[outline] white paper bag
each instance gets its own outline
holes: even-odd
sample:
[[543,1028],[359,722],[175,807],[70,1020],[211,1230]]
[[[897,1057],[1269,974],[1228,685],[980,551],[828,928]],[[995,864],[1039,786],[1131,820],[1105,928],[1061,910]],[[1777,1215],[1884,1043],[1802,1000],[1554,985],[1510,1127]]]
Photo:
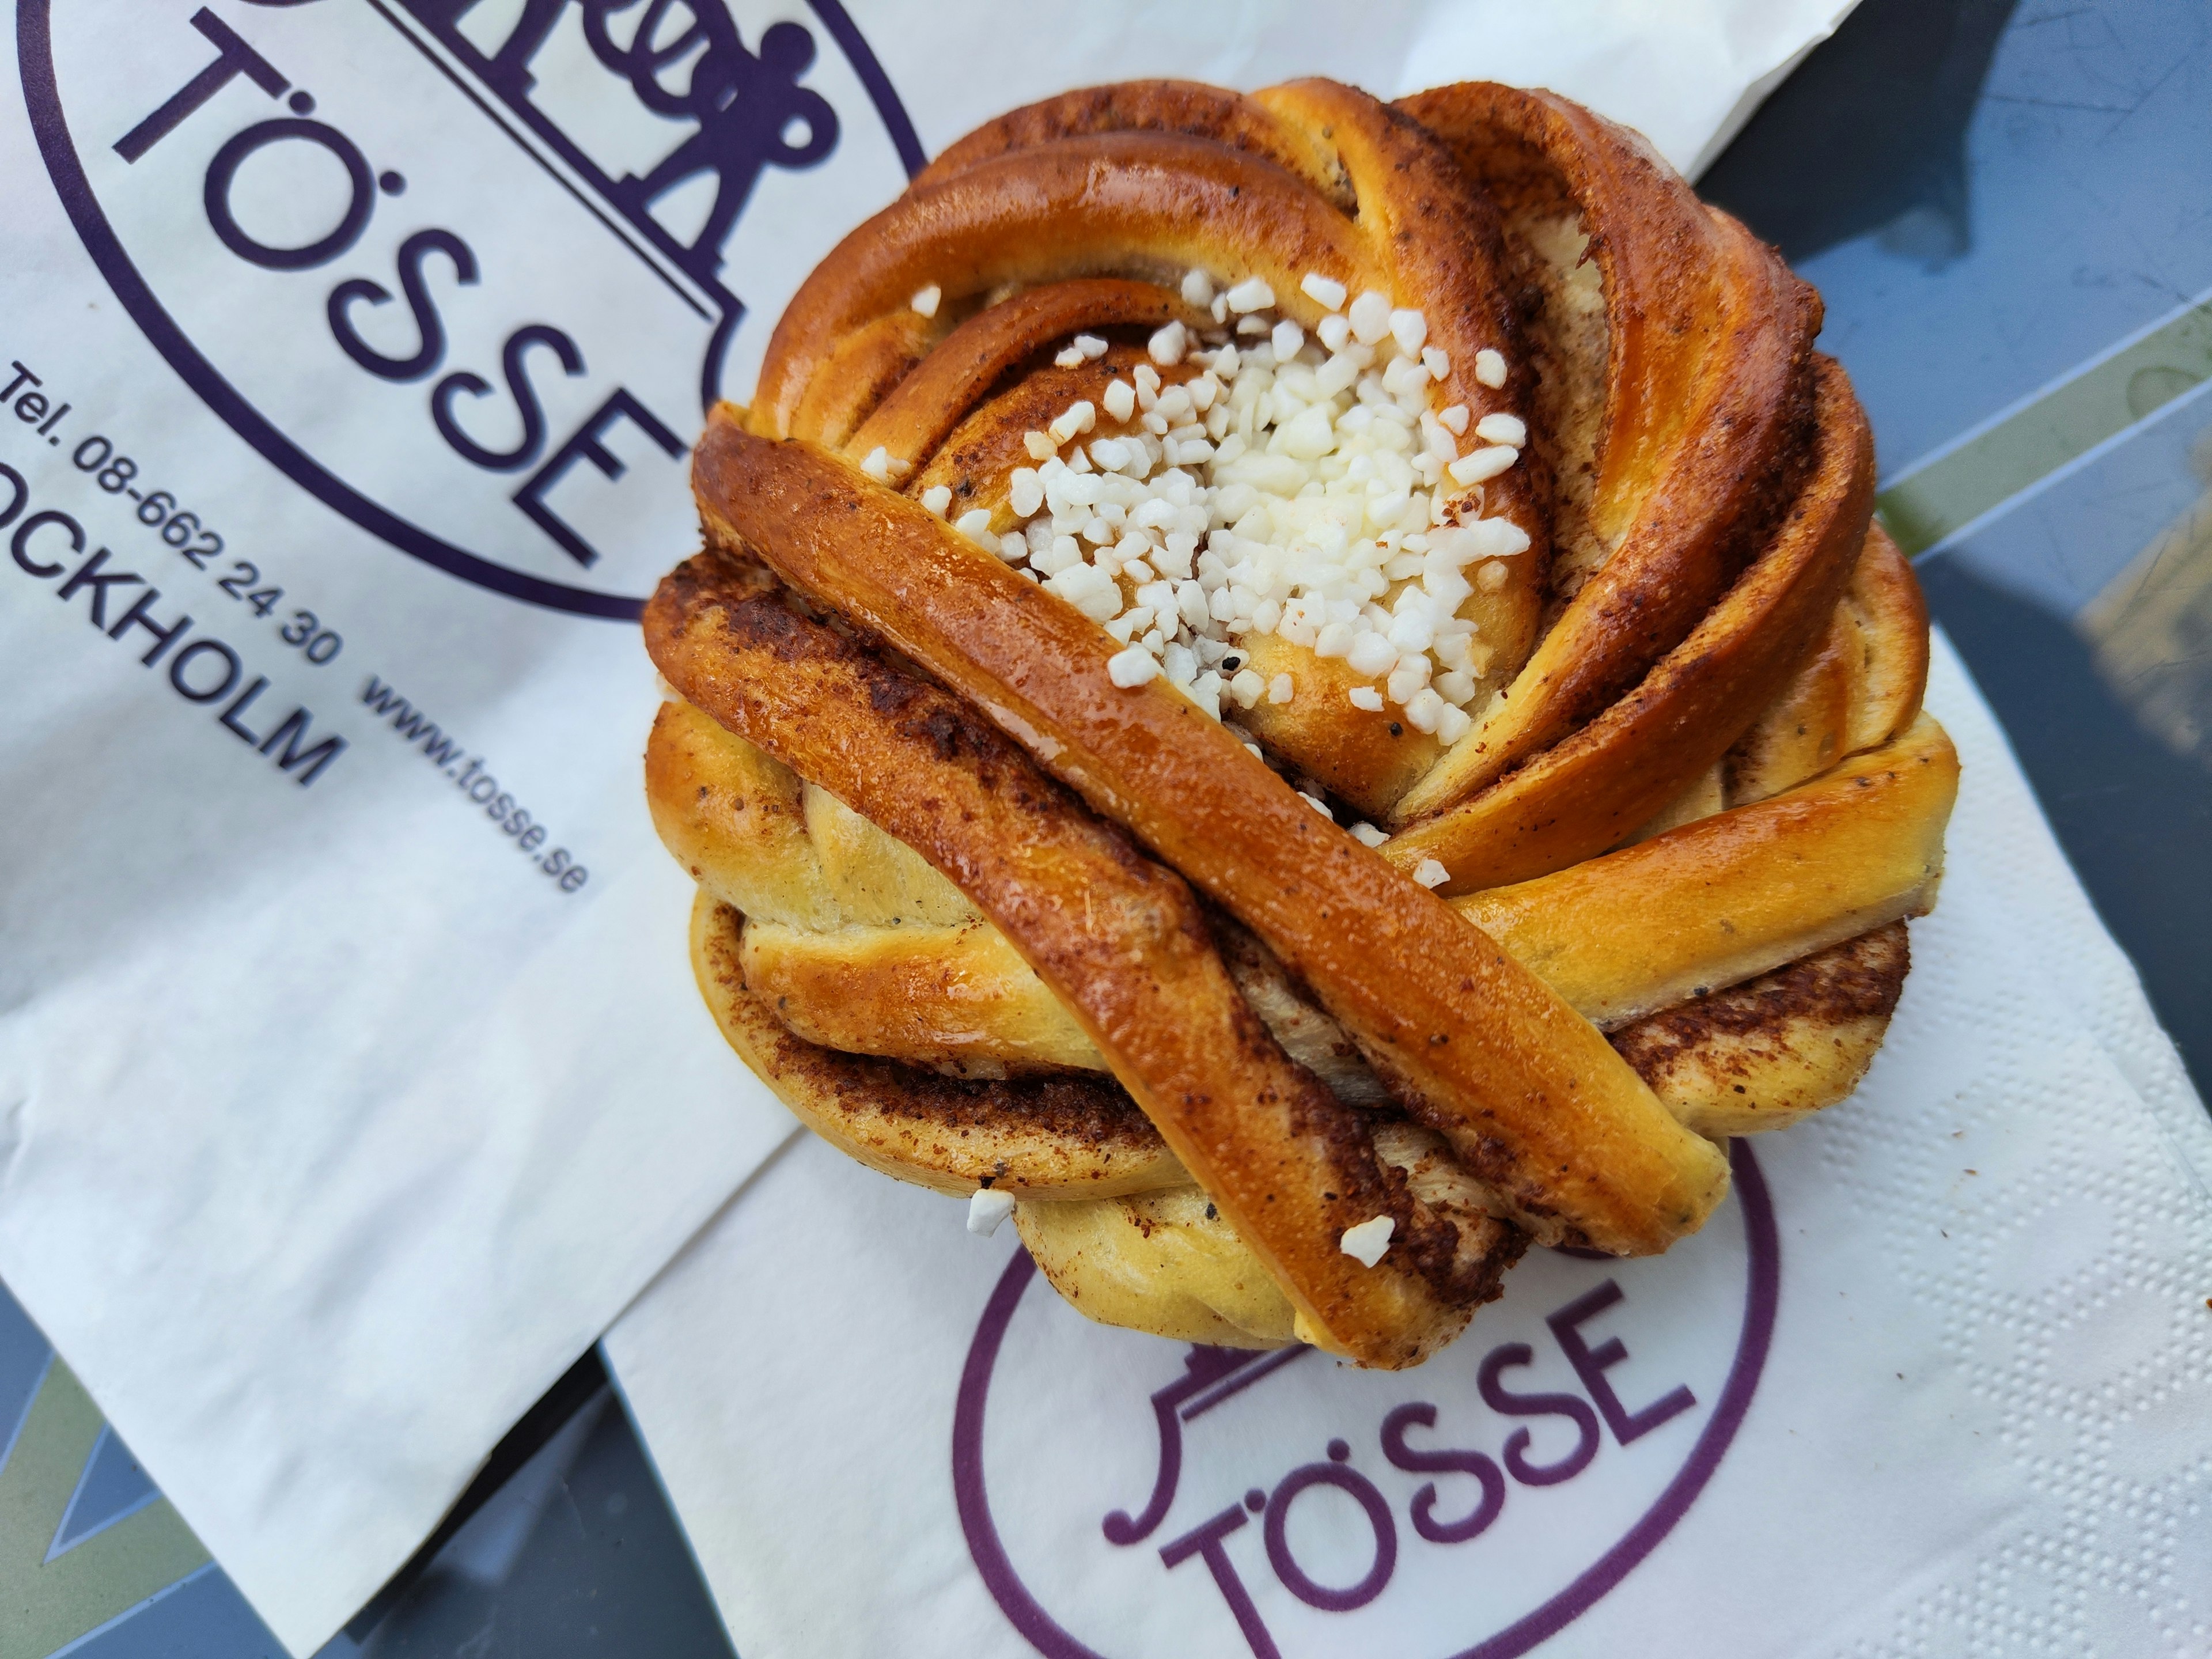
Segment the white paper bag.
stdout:
[[959,1202],[890,1183],[808,1137],[775,1160],[607,1336],[607,1351],[741,1654],[779,1656],[1214,1656],[1616,1654],[1701,1656],[2202,1651],[2211,1609],[2197,1568],[2212,1546],[2202,1485],[2212,1466],[2212,1130],[2127,967],[2075,884],[1989,714],[1943,646],[1929,696],[1966,765],[1938,909],[1911,927],[1913,969],[1887,1042],[1856,1097],[1791,1129],[1735,1143],[1734,1197],[1701,1233],[1659,1258],[1625,1262],[1533,1252],[1455,1347],[1411,1373],[1361,1372],[1308,1349],[1263,1356],[1188,1346],[1090,1324],[1052,1293],[1015,1244],[970,1237]]
[[658,574],[696,544],[684,462],[708,398],[746,392],[774,317],[811,264],[947,139],[1002,108],[1073,84],[1150,73],[1252,84],[1322,70],[1390,93],[1472,75],[1548,82],[1642,123],[1686,167],[1753,88],[1833,24],[1841,4],[1165,6],[645,4],[643,0],[23,0],[9,53],[21,100],[0,117],[0,1272],[196,1530],[289,1648],[313,1649],[409,1555],[508,1425],[790,1128],[723,1046],[690,987],[682,944],[689,884],[653,841],[636,771],[655,689],[629,618]]

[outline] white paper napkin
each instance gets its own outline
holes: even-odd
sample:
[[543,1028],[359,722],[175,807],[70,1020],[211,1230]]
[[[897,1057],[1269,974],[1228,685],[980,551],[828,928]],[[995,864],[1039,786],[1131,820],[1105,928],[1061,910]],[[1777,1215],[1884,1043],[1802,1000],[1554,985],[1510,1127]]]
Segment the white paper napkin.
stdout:
[[969,1237],[959,1203],[884,1181],[807,1137],[772,1163],[608,1335],[606,1352],[745,1659],[876,1654],[1108,1656],[1646,1654],[1652,1656],[2204,1652],[2212,1612],[2199,1570],[2212,1546],[2205,1488],[2212,1467],[2212,1130],[2130,971],[2069,872],[2000,734],[1945,643],[1928,699],[1966,763],[1939,908],[1911,927],[1914,967],[1887,1045],[1853,1099],[1737,1153],[1735,1195],[1703,1233],[1661,1259],[1625,1263],[1534,1255],[1454,1349],[1410,1374],[1360,1373],[1307,1350],[1268,1358],[1195,1349],[1089,1324],[1054,1297],[1014,1244]]
[[1850,14],[1856,0],[1254,0],[1234,12],[1170,0],[1127,0],[1127,3],[1025,8],[1023,25],[992,37],[989,74],[976,73],[977,6],[948,9],[896,46],[908,78],[930,93],[915,122],[933,150],[1018,101],[1045,88],[1143,76],[1184,78],[1245,88],[1322,73],[1392,97],[1466,78],[1551,88],[1639,130],[1686,176],[1695,178],[1794,66]]
[[0,113],[0,1271],[179,1510],[289,1649],[313,1649],[407,1558],[504,1430],[787,1133],[790,1121],[724,1048],[689,984],[682,946],[688,885],[651,837],[636,764],[655,690],[623,609],[693,542],[684,459],[708,392],[747,390],[769,326],[805,270],[934,148],[997,110],[1072,84],[1153,73],[1255,84],[1319,70],[1393,92],[1473,75],[1547,82],[1644,125],[1686,167],[1776,70],[1834,24],[1842,0],[1661,5],[1089,5],[707,4],[704,58],[744,95],[689,99],[690,55],[658,60],[627,33],[650,10],[673,35],[684,9],[421,0],[298,5],[246,0],[23,0],[5,66],[22,100]]

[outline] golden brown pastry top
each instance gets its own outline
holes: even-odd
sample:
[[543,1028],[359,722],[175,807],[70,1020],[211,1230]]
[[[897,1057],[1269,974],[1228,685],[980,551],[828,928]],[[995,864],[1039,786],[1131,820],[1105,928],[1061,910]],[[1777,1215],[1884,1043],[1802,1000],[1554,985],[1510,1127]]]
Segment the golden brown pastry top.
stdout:
[[[1817,690],[1862,569],[1887,567],[1868,541],[1874,467],[1869,432],[1842,370],[1812,352],[1818,299],[1733,219],[1704,206],[1641,140],[1553,95],[1470,84],[1385,106],[1352,88],[1311,80],[1248,96],[1169,82],[1092,89],[1019,110],[960,142],[822,264],[778,324],[751,409],[714,411],[694,473],[710,551],[664,582],[646,618],[654,661],[692,703],[902,842],[948,878],[1025,960],[1274,1276],[1312,1339],[1376,1364],[1417,1359],[1465,1318],[1446,1229],[1376,1157],[1348,1108],[1287,1056],[1241,997],[1191,890],[1249,928],[1356,1045],[1370,1071],[1503,1215],[1541,1241],[1648,1253],[1699,1225],[1727,1186],[1724,1158],[1677,1118],[1558,988],[1441,896],[1566,877],[1739,769],[1785,788],[1801,759],[1784,738],[1743,749],[1763,710]],[[1442,601],[1480,643],[1465,656],[1457,725],[1357,698],[1340,659],[1256,625],[1243,647],[1292,698],[1242,696],[1230,726],[1169,680],[1122,672],[1133,647],[1022,569],[1020,471],[1056,410],[1109,408],[1102,435],[1136,430],[1124,380],[1196,386],[1173,337],[1224,337],[1216,287],[1261,284],[1293,340],[1322,331],[1348,295],[1383,295],[1426,347],[1424,433],[1483,431],[1503,466],[1429,464],[1436,539],[1476,530],[1501,554]],[[1356,1212],[1395,1217],[1401,1243],[1379,1270],[1350,1265],[1336,1241]],[[1855,749],[1894,738],[1918,702],[1910,671],[1847,735]],[[1355,840],[1302,797],[1323,789],[1396,830]],[[1712,842],[1711,858],[1754,855],[1749,827]],[[766,823],[744,832],[771,862],[792,850]],[[1926,870],[1924,811],[1905,841]],[[1539,935],[1502,895],[1493,913]]]

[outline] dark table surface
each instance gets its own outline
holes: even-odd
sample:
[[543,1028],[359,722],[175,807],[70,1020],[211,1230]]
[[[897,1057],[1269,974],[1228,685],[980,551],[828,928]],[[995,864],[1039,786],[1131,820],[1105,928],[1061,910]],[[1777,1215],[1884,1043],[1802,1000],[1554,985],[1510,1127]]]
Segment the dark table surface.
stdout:
[[[1878,434],[1885,520],[1917,560],[1934,611],[1997,711],[2058,836],[2204,1091],[2212,1061],[2212,7],[2188,0],[1867,0],[1755,117],[1701,185],[1780,247],[1826,300],[1825,347],[1850,369]],[[507,1438],[441,1532],[325,1654],[470,1659],[726,1656],[731,1650],[650,1466],[596,1353],[586,1355]],[[280,1659],[278,1646],[215,1566],[155,1584],[117,1520],[166,1504],[89,1408],[36,1331],[0,1291],[0,1603],[36,1610],[40,1659]],[[66,1443],[32,1448],[32,1429]]]

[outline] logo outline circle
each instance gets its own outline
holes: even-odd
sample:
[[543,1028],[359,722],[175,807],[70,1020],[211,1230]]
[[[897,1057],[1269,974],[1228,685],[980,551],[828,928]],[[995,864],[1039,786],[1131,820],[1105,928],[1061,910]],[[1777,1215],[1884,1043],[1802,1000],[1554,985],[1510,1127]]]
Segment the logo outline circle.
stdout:
[[[1740,1137],[1730,1145],[1730,1164],[1745,1227],[1747,1261],[1744,1315],[1734,1360],[1712,1412],[1687,1457],[1650,1507],[1593,1563],[1560,1590],[1514,1623],[1449,1656],[1449,1659],[1518,1659],[1582,1616],[1627,1577],[1679,1523],[1709,1483],[1749,1411],[1771,1348],[1778,1304],[1781,1247],[1770,1193],[1752,1148]],[[964,1540],[988,1591],[1018,1632],[1046,1659],[1108,1659],[1060,1626],[1016,1574],[991,1516],[982,1470],[982,1434],[990,1379],[1014,1312],[1038,1272],[1025,1250],[1017,1250],[994,1286],[972,1339],[956,1399],[952,1451],[955,1500]]]
[[[124,309],[171,368],[228,427],[294,483],[358,527],[409,556],[479,588],[553,611],[630,623],[640,619],[646,600],[532,576],[459,547],[374,501],[311,457],[248,401],[195,345],[158,299],[121,243],[90,185],[61,102],[52,46],[52,0],[20,0],[16,16],[19,74],[33,138],[54,188],[80,241]],[[807,0],[860,80],[909,178],[927,164],[912,125],[887,76],[838,0]],[[737,319],[732,313],[719,325],[709,350],[719,353]]]

